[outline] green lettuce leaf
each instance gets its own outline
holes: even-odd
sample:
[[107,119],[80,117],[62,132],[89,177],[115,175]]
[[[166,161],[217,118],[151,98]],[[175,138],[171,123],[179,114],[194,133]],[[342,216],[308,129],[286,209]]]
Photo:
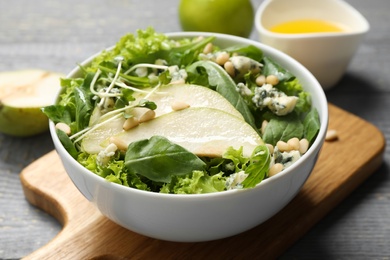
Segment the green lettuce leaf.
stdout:
[[163,193],[186,194],[196,194],[217,192],[225,190],[226,178],[222,176],[223,172],[211,176],[206,173],[202,171],[194,171],[193,173],[183,176],[173,176],[171,183],[165,184],[162,188],[160,192]]

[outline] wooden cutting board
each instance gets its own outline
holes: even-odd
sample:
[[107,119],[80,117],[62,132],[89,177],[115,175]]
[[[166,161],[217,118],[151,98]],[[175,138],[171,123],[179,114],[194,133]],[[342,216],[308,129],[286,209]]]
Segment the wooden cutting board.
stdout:
[[385,144],[384,135],[371,124],[345,111],[330,104],[329,109],[330,114],[329,129],[337,129],[338,139],[334,141],[325,143],[313,172],[298,195],[282,210],[266,222],[247,232],[225,239],[199,243],[180,243],[157,240],[140,235],[119,226],[103,216],[79,192],[67,176],[55,151],[49,153],[31,164],[22,171],[20,176],[25,195],[29,202],[57,218],[63,225],[62,231],[47,245],[29,255],[24,259],[189,259],[230,259],[234,258],[247,259],[271,259],[280,255],[349,194],[381,165]]

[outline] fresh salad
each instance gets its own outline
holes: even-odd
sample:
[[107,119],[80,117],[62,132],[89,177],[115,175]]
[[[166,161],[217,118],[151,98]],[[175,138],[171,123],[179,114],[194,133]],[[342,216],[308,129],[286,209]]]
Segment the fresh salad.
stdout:
[[122,37],[113,48],[102,52],[88,65],[80,65],[81,77],[61,79],[62,91],[56,104],[43,108],[44,113],[55,123],[58,136],[65,149],[84,167],[109,181],[133,188],[154,192],[178,194],[191,194],[217,192],[235,189],[253,188],[263,180],[283,171],[296,161],[306,152],[317,136],[320,126],[318,112],[312,107],[310,94],[303,89],[296,77],[263,54],[262,50],[254,46],[233,46],[222,48],[214,43],[215,37],[199,37],[174,40],[149,28]]

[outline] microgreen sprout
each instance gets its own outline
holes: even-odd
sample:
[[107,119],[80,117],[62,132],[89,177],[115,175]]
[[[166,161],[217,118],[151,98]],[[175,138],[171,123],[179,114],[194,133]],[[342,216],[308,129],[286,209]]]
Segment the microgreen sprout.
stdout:
[[123,74],[128,74],[135,70],[139,68],[148,68],[157,69],[166,70],[170,67],[163,65],[151,64],[145,63],[141,63],[133,66]]
[[[123,57],[119,56],[114,59],[117,61],[118,61],[118,65],[116,73],[113,80],[112,81],[108,88],[106,89],[105,94],[108,94],[114,86],[119,76],[119,74],[121,70],[122,63],[124,59]],[[98,105],[100,107],[102,107],[105,101],[105,97],[102,97]]]

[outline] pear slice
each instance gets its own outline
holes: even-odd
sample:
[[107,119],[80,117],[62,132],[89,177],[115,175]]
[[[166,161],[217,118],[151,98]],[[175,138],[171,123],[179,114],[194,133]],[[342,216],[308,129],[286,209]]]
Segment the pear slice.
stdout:
[[[185,84],[173,84],[160,87],[158,90],[151,95],[147,97],[148,100],[156,103],[157,107],[155,111],[156,117],[173,111],[175,104],[179,104],[187,105],[190,107],[206,107],[219,109],[226,112],[236,116],[244,120],[243,116],[241,114],[230,102],[217,92],[206,87],[201,86],[197,85]],[[138,97],[139,100],[143,97]]]
[[[152,120],[143,123],[127,131],[123,131],[115,135],[103,144],[107,146],[110,141],[118,146],[127,147],[132,142],[152,137],[157,135],[164,136],[172,142],[182,146],[191,152],[199,156],[220,157],[230,146],[236,149],[243,147],[243,152],[245,156],[250,156],[255,147],[263,143],[262,139],[252,127],[244,121],[230,114],[218,109],[198,107],[200,108],[189,108],[162,115]],[[89,147],[93,144],[84,142],[83,147],[88,153]]]
[[60,78],[62,74],[41,70],[32,69],[30,70],[20,70],[16,71],[0,72],[0,132],[10,135],[15,136],[23,137],[35,135],[43,132],[48,129],[48,118],[41,110],[42,107],[53,104],[56,96],[60,88]]
[[[218,109],[230,114],[244,121],[244,119],[240,112],[235,109],[233,105],[217,92],[203,86],[184,84],[173,84],[160,87],[157,91],[148,96],[147,99],[156,103],[157,107],[154,111],[156,117],[172,112],[177,109],[172,108],[176,103],[181,103],[190,107],[206,107]],[[92,154],[97,153],[104,149],[102,142],[117,133],[121,132],[125,119],[123,118],[118,118],[104,126],[99,127],[84,138],[81,144],[82,149],[87,152]],[[91,117],[90,126],[94,124],[101,123],[99,119],[101,115],[99,109],[95,109]],[[145,97],[145,93],[135,93],[136,99],[135,103]],[[148,89],[145,91],[152,91],[152,89]]]

